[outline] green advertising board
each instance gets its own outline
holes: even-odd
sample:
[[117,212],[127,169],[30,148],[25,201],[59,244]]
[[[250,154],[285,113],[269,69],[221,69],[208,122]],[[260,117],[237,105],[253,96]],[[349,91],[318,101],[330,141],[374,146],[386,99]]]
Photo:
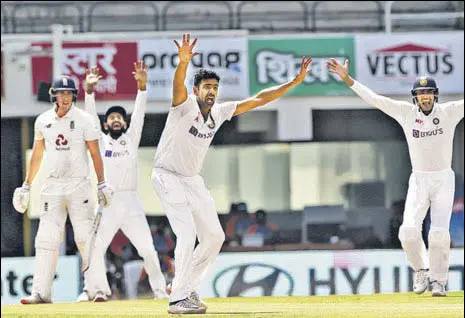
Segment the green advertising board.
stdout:
[[286,95],[303,96],[319,96],[354,95],[353,91],[336,75],[329,73],[325,63],[330,58],[335,58],[342,64],[345,59],[349,59],[349,71],[351,75],[355,75],[354,37],[307,37],[287,39],[252,39],[248,41],[249,63],[249,93],[254,94],[265,88],[285,83],[295,77],[300,68],[302,57],[312,56],[311,68],[312,72],[308,74],[303,83],[289,91]]

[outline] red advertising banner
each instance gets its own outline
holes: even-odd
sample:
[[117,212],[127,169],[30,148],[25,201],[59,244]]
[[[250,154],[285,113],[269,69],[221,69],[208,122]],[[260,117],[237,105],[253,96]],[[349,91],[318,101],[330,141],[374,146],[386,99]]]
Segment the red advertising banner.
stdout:
[[[129,42],[127,43],[63,43],[63,55],[61,67],[61,74],[68,75],[74,79],[79,89],[78,99],[84,99],[85,83],[85,69],[95,66],[99,67],[102,78],[94,90],[96,95],[96,99],[101,100],[134,99],[137,92],[137,85],[133,77],[132,73],[134,69],[133,63],[137,61],[137,42]],[[53,81],[53,61],[51,56],[36,56],[32,58],[32,77],[34,94],[36,94],[38,86],[40,81],[50,83]],[[32,46],[39,46],[43,49],[51,50],[52,43],[33,43]]]

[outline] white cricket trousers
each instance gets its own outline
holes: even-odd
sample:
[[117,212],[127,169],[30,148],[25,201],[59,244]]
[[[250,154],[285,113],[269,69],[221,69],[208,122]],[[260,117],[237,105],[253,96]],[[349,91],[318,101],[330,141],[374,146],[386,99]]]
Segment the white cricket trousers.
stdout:
[[[205,185],[201,176],[185,177],[160,168],[153,168],[152,173],[152,183],[176,237],[175,258],[175,274],[172,284],[172,291],[169,298],[171,302],[185,299],[191,292],[196,290],[209,269],[215,261],[225,239],[225,236],[218,217],[214,201]],[[199,242],[194,251],[196,236]]]
[[[82,255],[86,240],[90,232],[93,218],[93,214],[94,200],[91,194],[91,189],[90,180],[73,178],[65,179],[57,179],[47,178],[42,188],[40,196],[40,216],[39,227],[35,239],[35,254],[34,275],[32,289],[32,294],[37,294],[41,297],[47,299],[51,298],[53,280],[55,275],[59,252],[59,247],[64,237],[65,225],[68,212],[72,225],[76,244]],[[85,279],[92,272],[88,271],[85,275]]]
[[105,259],[105,253],[111,241],[120,228],[137,250],[139,256],[143,258],[144,262],[144,267],[148,275],[149,283],[153,292],[158,289],[166,291],[166,282],[160,267],[159,258],[154,246],[150,229],[142,206],[137,196],[137,191],[119,191],[114,193],[110,206],[103,209],[101,221],[94,248],[96,252],[92,255],[89,270],[93,269],[96,274],[87,280],[83,290],[89,291],[94,290],[100,291],[107,295],[111,295],[111,290],[109,286],[106,274]]
[[[450,169],[434,172],[425,172],[413,171],[409,180],[409,186],[405,206],[403,222],[399,230],[399,237],[402,247],[406,254],[410,266],[416,271],[420,269],[430,269],[430,281],[436,280],[444,284],[447,282],[450,259],[450,237],[449,228],[452,211],[455,187],[455,177],[454,172]],[[422,238],[422,225],[429,207],[431,207],[431,225],[428,237],[429,251],[429,260],[425,244]]]

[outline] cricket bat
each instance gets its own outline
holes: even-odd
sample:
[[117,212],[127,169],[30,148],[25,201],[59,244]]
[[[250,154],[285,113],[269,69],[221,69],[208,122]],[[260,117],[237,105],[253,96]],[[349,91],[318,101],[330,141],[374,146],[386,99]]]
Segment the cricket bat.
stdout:
[[102,199],[102,201],[100,201],[93,222],[91,231],[89,236],[86,242],[84,250],[82,257],[82,262],[81,271],[83,272],[87,271],[90,265],[91,258],[94,247],[95,240],[98,232],[104,204]]

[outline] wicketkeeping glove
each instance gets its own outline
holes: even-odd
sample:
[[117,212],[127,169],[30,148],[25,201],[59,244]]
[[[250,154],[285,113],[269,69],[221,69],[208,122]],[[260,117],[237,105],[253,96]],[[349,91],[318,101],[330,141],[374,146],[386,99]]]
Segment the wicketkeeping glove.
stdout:
[[22,186],[23,187],[16,188],[14,192],[13,199],[13,205],[16,211],[23,213],[25,212],[28,206],[30,193],[30,184],[24,182]]
[[102,201],[104,202],[104,207],[108,207],[110,205],[112,198],[114,190],[107,184],[103,180],[103,182],[98,183],[98,200],[99,202]]

